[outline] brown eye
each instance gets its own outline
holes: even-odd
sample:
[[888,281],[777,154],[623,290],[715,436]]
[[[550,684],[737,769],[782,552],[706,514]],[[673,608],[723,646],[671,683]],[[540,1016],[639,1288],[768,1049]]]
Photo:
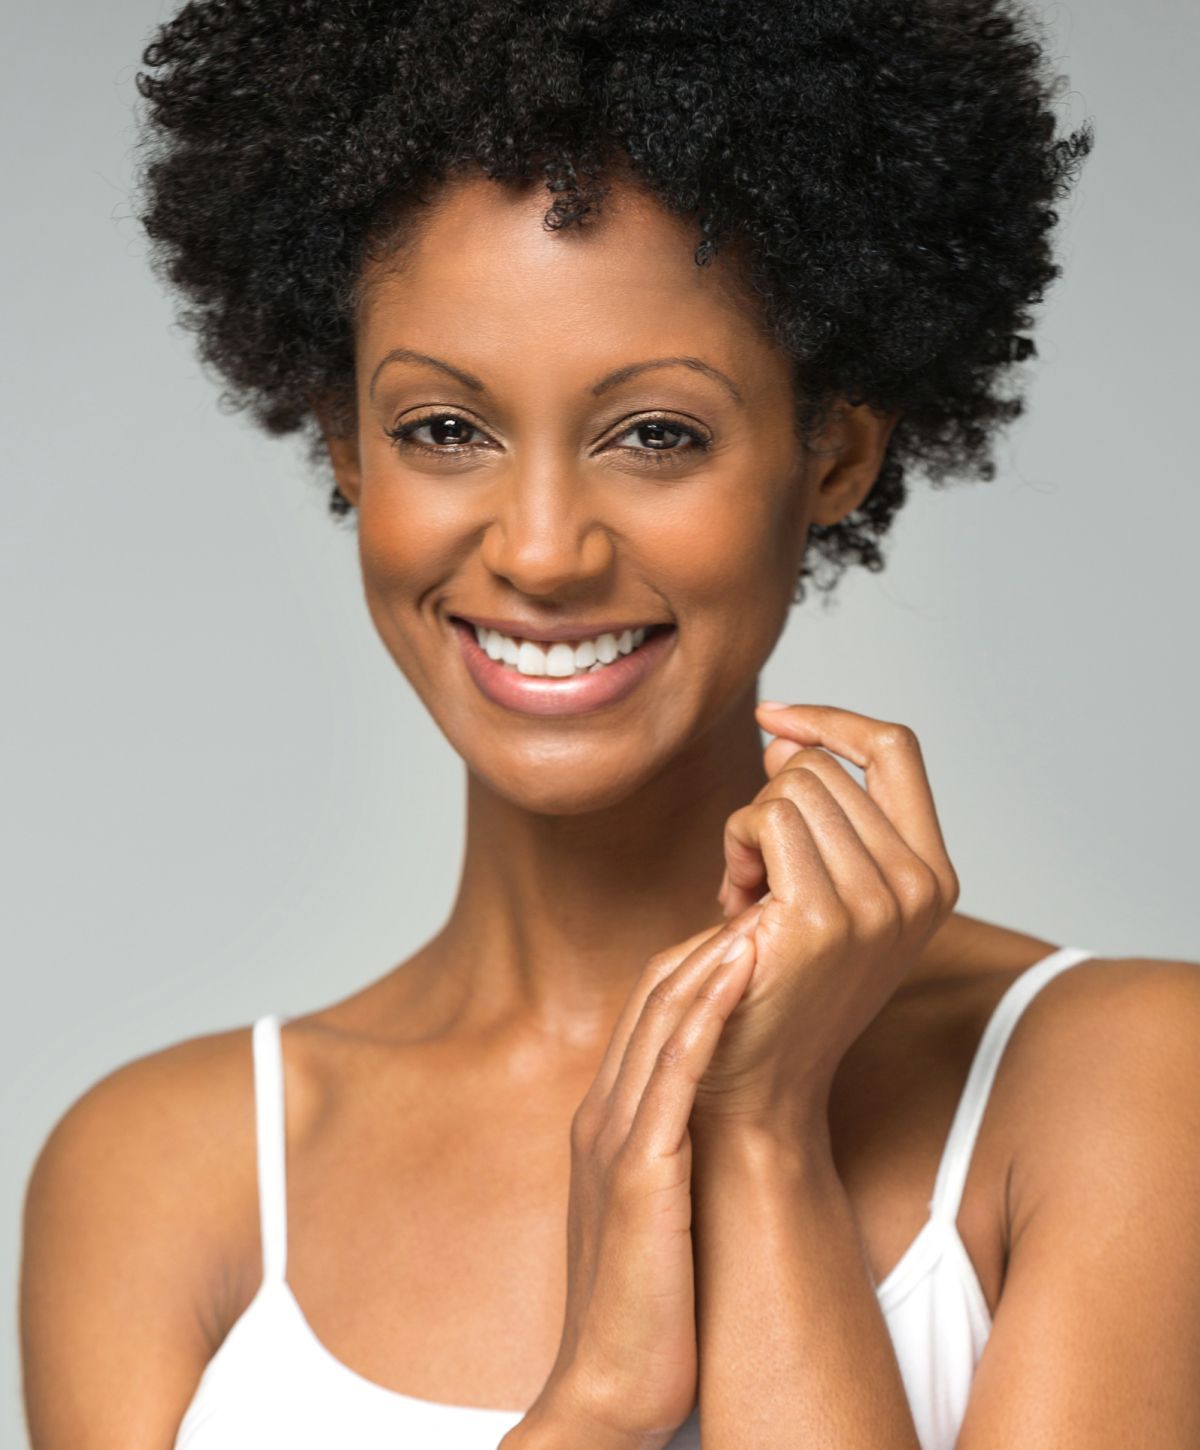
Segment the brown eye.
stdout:
[[[452,413],[430,413],[389,430],[389,436],[400,446],[408,445],[440,451],[453,447],[470,445],[473,436],[480,431],[465,419]],[[414,436],[419,432],[428,429],[429,441]]]
[[[624,446],[633,453],[683,456],[703,452],[709,447],[710,440],[695,429],[679,421],[666,418],[649,418],[639,422],[618,437],[615,442]],[[637,438],[637,444],[625,444],[624,439]]]
[[[430,455],[453,455],[473,451],[487,435],[476,425],[458,414],[441,410],[427,412],[420,417],[403,422],[385,431],[397,449],[422,451]],[[622,446],[621,451],[635,456],[643,463],[664,463],[704,453],[712,441],[696,429],[679,421],[663,417],[644,419],[628,428],[613,441],[620,446],[625,439],[636,438],[636,443]]]
[[640,424],[631,431],[638,435],[640,441],[647,446],[657,450],[674,448],[686,434],[684,429],[659,422],[649,422]]

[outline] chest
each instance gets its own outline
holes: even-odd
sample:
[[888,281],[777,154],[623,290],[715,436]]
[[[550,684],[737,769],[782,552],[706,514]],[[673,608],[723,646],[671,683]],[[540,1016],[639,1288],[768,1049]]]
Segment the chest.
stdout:
[[[570,1177],[568,1122],[586,1083],[549,1097],[474,1092],[470,1085],[416,1074],[384,1095],[336,1098],[311,1130],[288,1142],[288,1280],[310,1329],[334,1356],[362,1376],[402,1393],[443,1403],[514,1407],[534,1400],[557,1354],[566,1286],[566,1217]],[[835,1083],[829,1111],[836,1164],[859,1223],[875,1281],[881,1283],[907,1250],[928,1216],[928,1201],[975,1042],[970,1031],[926,1041],[911,1026],[886,1024],[851,1049]],[[990,1103],[968,1172],[958,1228],[991,1309],[998,1301],[1004,1272],[1003,1185],[1011,1144],[1003,1101]]]

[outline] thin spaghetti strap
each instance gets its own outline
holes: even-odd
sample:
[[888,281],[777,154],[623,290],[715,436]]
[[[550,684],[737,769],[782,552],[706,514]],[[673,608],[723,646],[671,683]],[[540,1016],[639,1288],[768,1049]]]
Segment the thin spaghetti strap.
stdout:
[[1089,950],[1064,946],[1025,969],[1010,985],[995,1007],[976,1050],[947,1139],[939,1167],[930,1204],[931,1216],[952,1224],[956,1222],[972,1153],[992,1085],[1010,1035],[1025,1008],[1041,988],[1058,973],[1094,955]]
[[255,1020],[252,1031],[256,1121],[257,1175],[264,1282],[284,1279],[286,1272],[287,1242],[286,1191],[286,1148],[284,1086],[279,1017],[273,1013]]

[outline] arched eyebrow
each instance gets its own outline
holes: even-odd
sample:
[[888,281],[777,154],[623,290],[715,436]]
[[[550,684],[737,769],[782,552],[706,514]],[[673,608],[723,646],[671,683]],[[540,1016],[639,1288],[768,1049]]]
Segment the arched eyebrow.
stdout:
[[730,378],[723,372],[702,359],[689,356],[674,356],[634,363],[610,372],[592,387],[593,394],[598,395],[638,374],[651,369],[675,366],[684,366],[703,373],[723,385],[737,404],[742,405],[742,396]]
[[[676,366],[684,366],[705,374],[721,384],[740,406],[743,402],[742,395],[729,377],[723,372],[702,359],[689,356],[673,356],[632,363],[610,372],[592,386],[592,395],[597,396],[639,374],[652,369]],[[437,357],[405,348],[395,348],[386,353],[373,372],[367,394],[373,401],[376,383],[381,371],[391,362],[406,361],[428,365],[442,371],[472,391],[487,392],[486,385],[477,377]]]

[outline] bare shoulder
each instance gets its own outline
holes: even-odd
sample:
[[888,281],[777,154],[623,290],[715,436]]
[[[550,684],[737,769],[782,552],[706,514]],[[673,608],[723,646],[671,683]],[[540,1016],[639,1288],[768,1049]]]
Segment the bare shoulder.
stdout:
[[[40,1197],[53,1187],[70,1187],[64,1179],[86,1178],[89,1190],[115,1189],[122,1183],[139,1185],[139,1205],[133,1209],[159,1222],[189,1187],[194,1205],[197,1182],[218,1191],[228,1182],[235,1165],[245,1166],[244,1146],[253,1149],[253,1080],[248,1027],[194,1037],[150,1052],[111,1070],[86,1089],[56,1120],[36,1160],[29,1184],[30,1197]],[[199,1195],[202,1211],[206,1194]]]
[[1166,958],[1088,958],[1061,972],[1043,986],[1028,1005],[1009,1049],[1014,1077],[1028,1083],[1035,1097],[1052,1087],[1056,1094],[1077,1095],[1082,1086],[1094,1088],[1107,1078],[1117,1082],[1133,1073],[1145,1079],[1157,1071],[1166,1073],[1200,1061],[1195,1051],[1200,1020],[1200,963]]
[[[131,1060],[94,1082],[59,1116],[40,1149],[26,1185],[23,1218],[20,1319],[27,1405],[37,1444],[156,1442],[180,1410],[228,1324],[222,1322],[257,1260],[253,1077],[248,1027],[190,1038]],[[78,1398],[53,1392],[68,1379],[79,1388]],[[141,1372],[152,1359],[157,1370],[151,1378]]]
[[1008,1047],[1002,1067],[1017,1106],[1018,1151],[1014,1154],[1010,1184],[1011,1231],[1016,1237],[1051,1195],[1102,1192],[1115,1213],[1123,1202],[1132,1213],[1147,1193],[1156,1194],[1180,1157],[1195,1160],[1194,1143],[1200,1115],[1200,962],[1157,958],[1087,958],[1046,983],[1028,1005]]
[[1081,960],[1046,983],[1025,1008],[1001,1065],[1017,1105],[1013,1151],[1006,1183],[1007,1262],[999,1308],[975,1377],[959,1443],[964,1447],[1028,1444],[1195,1444],[1200,1415],[1194,1368],[1200,1349],[1200,1320],[1195,1313],[1195,1285],[1200,1275],[1200,1239],[1194,1207],[1200,1195],[1200,1157],[1195,1150],[1200,1115],[1200,963],[1151,957]]

